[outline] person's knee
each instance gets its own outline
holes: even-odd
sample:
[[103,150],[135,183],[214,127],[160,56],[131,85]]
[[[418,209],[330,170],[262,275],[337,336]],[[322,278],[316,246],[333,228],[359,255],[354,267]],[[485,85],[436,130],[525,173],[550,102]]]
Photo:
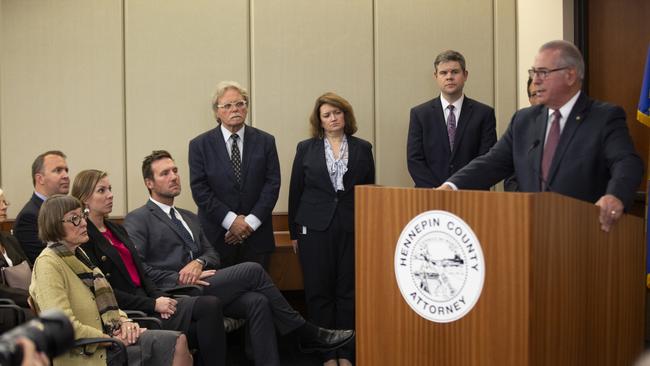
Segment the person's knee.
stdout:
[[264,268],[259,263],[253,262],[245,262],[240,264],[244,270],[248,271],[248,272],[256,274],[263,273],[265,272]]
[[203,296],[200,300],[202,304],[202,308],[206,308],[210,310],[211,312],[215,312],[221,315],[223,306],[221,300],[218,298],[214,296]]
[[184,334],[180,334],[177,338],[175,347],[175,351],[178,353],[184,353],[189,352],[188,343],[186,336]]

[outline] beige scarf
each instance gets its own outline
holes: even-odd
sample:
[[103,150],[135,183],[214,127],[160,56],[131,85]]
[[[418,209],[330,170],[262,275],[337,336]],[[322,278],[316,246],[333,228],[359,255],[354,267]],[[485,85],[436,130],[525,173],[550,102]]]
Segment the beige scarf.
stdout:
[[77,248],[74,255],[65,245],[59,243],[51,243],[48,247],[55,252],[95,295],[95,301],[104,326],[104,333],[112,337],[114,332],[120,328],[120,315],[118,305],[112,289],[110,285],[99,268],[93,265],[89,258],[81,248]]

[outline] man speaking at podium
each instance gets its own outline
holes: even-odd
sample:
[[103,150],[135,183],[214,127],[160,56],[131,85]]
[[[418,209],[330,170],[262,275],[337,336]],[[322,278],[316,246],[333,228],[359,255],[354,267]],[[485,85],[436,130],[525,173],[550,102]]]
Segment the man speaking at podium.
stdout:
[[520,110],[515,113],[506,132],[488,153],[475,159],[451,177],[437,189],[486,189],[514,173],[522,192],[550,191],[594,203],[600,207],[599,219],[603,230],[608,231],[632,203],[635,192],[642,179],[643,165],[633,146],[626,123],[625,111],[620,107],[591,99],[581,90],[585,67],[581,52],[571,43],[559,40],[546,43],[541,47],[529,72],[537,91],[538,105]]

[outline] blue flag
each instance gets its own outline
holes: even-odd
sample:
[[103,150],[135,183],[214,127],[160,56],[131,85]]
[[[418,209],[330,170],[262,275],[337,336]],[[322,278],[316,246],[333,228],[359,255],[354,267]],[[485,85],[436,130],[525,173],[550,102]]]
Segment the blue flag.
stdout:
[[650,45],[648,51],[644,72],[644,76],[642,81],[642,85],[638,107],[637,114],[637,119],[642,123],[650,127]]

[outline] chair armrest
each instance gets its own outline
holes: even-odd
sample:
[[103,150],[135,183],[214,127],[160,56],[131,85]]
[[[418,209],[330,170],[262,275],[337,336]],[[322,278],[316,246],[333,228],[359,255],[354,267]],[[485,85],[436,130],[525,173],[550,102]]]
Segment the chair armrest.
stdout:
[[0,304],[15,305],[16,305],[14,301],[12,299],[6,298],[0,298]]
[[126,356],[126,351],[125,347],[123,343],[115,339],[111,338],[103,338],[100,337],[96,338],[84,338],[75,340],[74,347],[78,347],[82,348],[83,354],[87,356],[91,356],[94,352],[90,352],[86,347],[90,345],[95,345],[105,343],[112,343],[112,346],[117,347],[118,352],[123,352]]
[[160,319],[153,317],[132,317],[131,319],[139,325],[140,327],[149,329],[158,330],[163,329],[161,319]]
[[22,308],[14,304],[10,299],[11,303],[6,303],[0,304],[0,309],[7,309],[13,311],[15,315],[16,324],[21,324],[25,322],[26,321],[25,316],[25,314]]
[[147,317],[147,315],[145,312],[137,310],[123,310],[129,318],[138,317]]

